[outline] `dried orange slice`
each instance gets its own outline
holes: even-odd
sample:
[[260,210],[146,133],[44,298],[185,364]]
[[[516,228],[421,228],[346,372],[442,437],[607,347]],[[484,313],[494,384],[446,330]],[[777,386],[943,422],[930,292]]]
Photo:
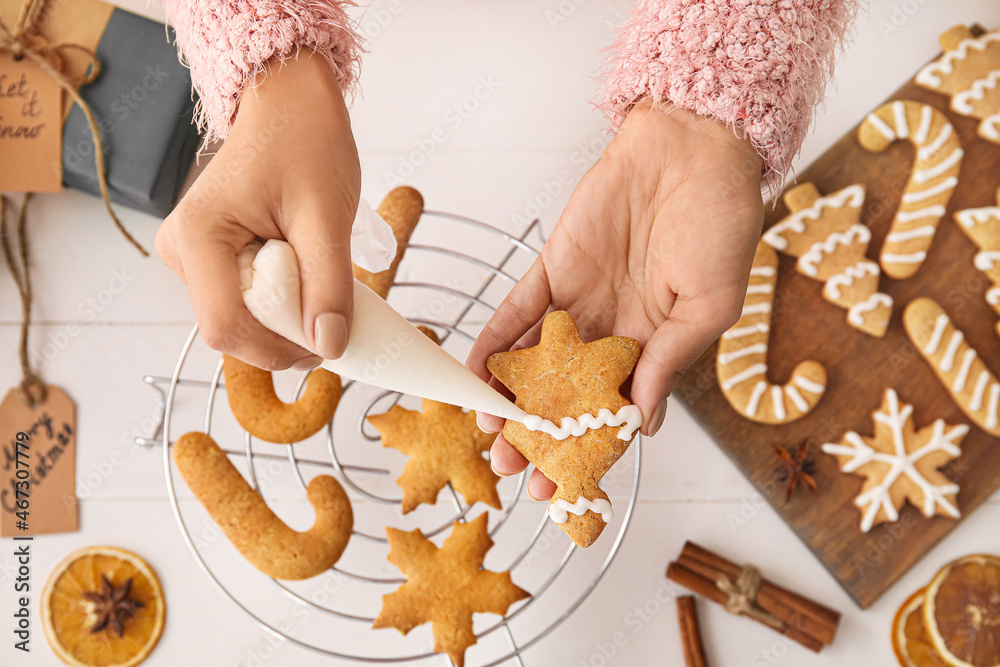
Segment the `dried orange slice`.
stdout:
[[135,554],[115,547],[99,546],[81,549],[69,555],[53,571],[43,589],[40,609],[44,631],[51,648],[64,663],[73,667],[131,667],[142,662],[154,648],[162,632],[165,614],[164,600],[161,587],[155,574],[145,561]]
[[929,638],[947,664],[953,667],[1000,667],[1000,557],[988,555],[971,555],[955,561],[942,568],[927,588],[924,606],[924,620]]
[[896,615],[893,626],[892,639],[894,651],[901,667],[949,667],[927,637],[923,616],[923,607],[926,589],[920,589],[903,603]]

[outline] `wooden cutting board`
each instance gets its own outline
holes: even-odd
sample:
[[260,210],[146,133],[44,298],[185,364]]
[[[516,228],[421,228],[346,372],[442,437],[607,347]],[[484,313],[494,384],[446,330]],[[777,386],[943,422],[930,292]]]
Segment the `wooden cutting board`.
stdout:
[[[894,312],[885,338],[876,339],[846,325],[846,312],[821,298],[822,283],[795,272],[795,258],[780,254],[768,361],[770,382],[785,384],[798,362],[810,359],[820,362],[828,373],[828,389],[814,410],[798,421],[778,426],[759,425],[738,414],[723,397],[716,376],[716,343],[690,369],[675,391],[700,423],[862,609],[869,606],[955,526],[959,520],[939,517],[928,519],[907,502],[897,522],[878,526],[866,534],[860,531],[861,510],[853,505],[864,478],[839,471],[835,458],[819,450],[824,442],[837,442],[848,429],[869,437],[873,432],[871,413],[879,407],[886,387],[895,388],[901,401],[914,405],[914,423],[918,429],[941,417],[950,424],[968,423],[971,427],[962,444],[962,456],[944,470],[960,486],[959,507],[966,517],[1000,487],[1000,442],[972,424],[907,338],[902,323],[902,309],[915,297],[927,296],[940,303],[995,375],[1000,375],[1000,339],[994,329],[997,317],[983,298],[991,283],[972,263],[978,248],[959,228],[951,215],[957,210],[996,205],[995,194],[1000,184],[1000,147],[976,136],[977,120],[950,112],[948,97],[916,86],[910,81],[887,99],[926,102],[944,113],[957,130],[965,153],[959,181],[923,267],[909,280],[893,280],[882,274],[880,289],[894,298]],[[883,153],[871,154],[860,147],[855,126],[797,178],[799,184],[813,182],[824,196],[853,183],[863,183],[868,189],[860,220],[873,232],[867,256],[875,262],[913,165],[914,149],[910,143],[898,140]],[[776,481],[777,460],[774,444],[793,449],[808,440],[820,494],[801,488],[786,505],[784,489]],[[765,229],[790,213],[783,203],[766,215]],[[996,535],[983,539],[982,550],[996,550]],[[733,516],[734,531],[742,520]]]

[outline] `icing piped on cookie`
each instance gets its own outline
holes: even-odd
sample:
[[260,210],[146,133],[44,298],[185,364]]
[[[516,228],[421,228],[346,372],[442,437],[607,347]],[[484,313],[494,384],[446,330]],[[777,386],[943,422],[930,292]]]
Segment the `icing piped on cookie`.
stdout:
[[827,197],[821,197],[811,206],[796,212],[767,230],[763,236],[764,241],[779,251],[787,248],[788,242],[781,234],[788,229],[802,234],[805,230],[805,221],[810,220],[818,220],[824,208],[860,207],[864,201],[865,193],[863,186],[857,184],[845,188],[834,194]]
[[963,39],[955,49],[948,52],[937,61],[928,65],[919,71],[916,77],[916,81],[925,86],[936,89],[944,83],[938,74],[951,74],[953,70],[953,63],[957,60],[964,60],[968,57],[970,49],[982,51],[986,49],[991,42],[1000,41],[1000,33],[988,33],[980,37]]
[[634,405],[625,405],[615,413],[607,408],[602,408],[596,416],[586,413],[575,419],[571,417],[563,417],[558,425],[537,415],[527,415],[521,423],[529,430],[543,432],[557,440],[563,440],[571,436],[578,437],[584,435],[588,430],[600,428],[607,426],[622,426],[617,435],[618,439],[625,441],[630,441],[642,423],[642,415],[640,409]]
[[549,503],[548,514],[551,520],[559,525],[568,522],[570,513],[580,517],[589,511],[597,513],[606,524],[613,519],[613,512],[611,504],[608,500],[600,499],[593,501],[580,496],[573,504],[560,498]]

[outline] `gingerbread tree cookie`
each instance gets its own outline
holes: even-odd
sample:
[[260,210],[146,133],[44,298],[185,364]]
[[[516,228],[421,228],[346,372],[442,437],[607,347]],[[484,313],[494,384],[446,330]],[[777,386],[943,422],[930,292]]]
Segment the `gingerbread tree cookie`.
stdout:
[[492,613],[504,616],[513,603],[531,595],[513,584],[509,572],[498,573],[481,569],[486,554],[494,544],[488,533],[488,517],[484,513],[469,523],[455,522],[451,534],[440,549],[424,537],[419,529],[408,532],[387,528],[390,551],[388,560],[404,573],[408,581],[394,592],[383,596],[383,608],[374,623],[373,628],[396,628],[406,635],[412,628],[427,622],[432,623],[435,640],[434,651],[448,654],[457,667],[463,667],[465,650],[477,642],[473,627],[473,613]]
[[528,426],[508,419],[502,432],[506,440],[558,486],[549,507],[549,515],[581,547],[591,546],[613,515],[608,496],[597,486],[602,477],[626,451],[641,420],[641,414],[618,390],[629,376],[639,356],[640,348],[636,339],[621,337],[609,337],[585,343],[569,313],[556,310],[544,317],[539,344],[533,347],[494,354],[487,360],[488,369],[516,395],[516,405],[529,413]]
[[499,479],[492,471],[489,462],[481,455],[489,450],[496,435],[484,433],[477,426],[475,413],[464,411],[459,407],[424,399],[422,413],[395,405],[385,414],[368,416],[368,420],[381,433],[383,446],[393,448],[409,456],[402,475],[397,481],[403,492],[402,507],[404,515],[423,503],[435,504],[439,492],[449,481],[464,498],[467,505],[480,501],[496,509],[502,508],[496,487]]
[[940,419],[917,431],[912,419],[913,406],[900,403],[895,391],[891,388],[886,390],[882,406],[873,414],[874,436],[863,437],[852,431],[847,433],[839,443],[825,443],[822,448],[824,452],[835,456],[843,472],[856,474],[867,478],[854,504],[862,510],[861,531],[867,533],[875,524],[898,521],[900,508],[908,500],[927,517],[940,515],[958,518],[960,514],[957,501],[958,486],[938,470],[961,455],[960,442],[969,429],[965,424],[950,426]]
[[[975,267],[985,273],[993,285],[985,294],[987,303],[1000,315],[1000,206],[990,206],[981,208],[967,209],[956,212],[954,216],[960,227],[980,249],[974,260]],[[996,194],[998,204],[1000,204],[1000,189]],[[996,328],[1000,336],[1000,321]]]
[[978,130],[978,136],[994,143],[1000,143],[1000,31],[992,31],[976,37],[968,27],[959,24],[942,34],[940,40],[945,52],[942,56],[919,71],[915,79],[917,85],[951,96],[950,108],[960,114],[981,120]]
[[826,300],[847,310],[848,325],[876,337],[884,336],[892,312],[893,298],[878,291],[880,267],[865,257],[871,237],[869,229],[858,222],[865,197],[864,185],[854,184],[823,198],[813,183],[806,183],[789,190],[783,198],[792,213],[766,231],[762,237],[767,244],[784,253],[798,258],[797,271],[823,283],[823,296]]

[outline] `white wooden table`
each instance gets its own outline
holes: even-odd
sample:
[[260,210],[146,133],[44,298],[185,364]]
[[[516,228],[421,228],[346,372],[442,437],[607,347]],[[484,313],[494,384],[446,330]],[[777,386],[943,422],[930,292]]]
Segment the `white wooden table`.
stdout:
[[[579,0],[491,3],[430,0],[418,4],[377,0],[361,22],[371,41],[363,72],[364,95],[352,109],[368,200],[377,201],[397,179],[420,188],[430,208],[463,213],[509,230],[523,217],[539,216],[550,230],[570,192],[557,182],[565,170],[574,182],[601,151],[603,122],[587,102],[594,97],[593,74],[627,3]],[[183,544],[166,498],[160,454],[133,446],[133,435],[147,433],[155,413],[155,395],[141,383],[144,373],[168,375],[193,320],[185,288],[157,259],[143,260],[120,238],[96,198],[71,191],[37,198],[32,226],[36,293],[34,347],[49,343],[44,378],[66,388],[79,404],[78,476],[81,511],[81,532],[38,539],[34,544],[33,577],[36,594],[51,569],[69,550],[107,542],[137,551],[152,563],[164,584],[168,607],[167,629],[147,665],[257,666],[343,664],[274,641],[208,585]],[[712,665],[852,665],[879,667],[894,665],[888,634],[895,608],[945,561],[972,551],[999,551],[1000,497],[987,502],[870,609],[862,613],[677,403],[673,403],[660,434],[646,444],[639,503],[618,559],[584,606],[525,659],[526,666],[681,665],[682,658],[673,602],[662,591],[666,564],[689,538],[758,564],[775,579],[846,613],[835,645],[818,657],[753,623],[727,616],[719,607],[700,605],[707,651]],[[978,21],[988,28],[1000,25],[1000,4],[986,0],[876,0],[857,22],[856,38],[838,65],[837,80],[796,165],[806,165],[938,51],[937,35],[953,24]],[[18,380],[16,294],[9,278],[1,277],[0,290],[0,384],[5,389]],[[30,657],[14,650],[9,629],[0,643],[0,663],[7,665],[56,665],[36,619]],[[6,539],[0,552],[0,616],[10,628],[13,545]],[[126,225],[150,248],[158,220],[119,209]],[[127,7],[159,18],[159,7],[127,0]]]

